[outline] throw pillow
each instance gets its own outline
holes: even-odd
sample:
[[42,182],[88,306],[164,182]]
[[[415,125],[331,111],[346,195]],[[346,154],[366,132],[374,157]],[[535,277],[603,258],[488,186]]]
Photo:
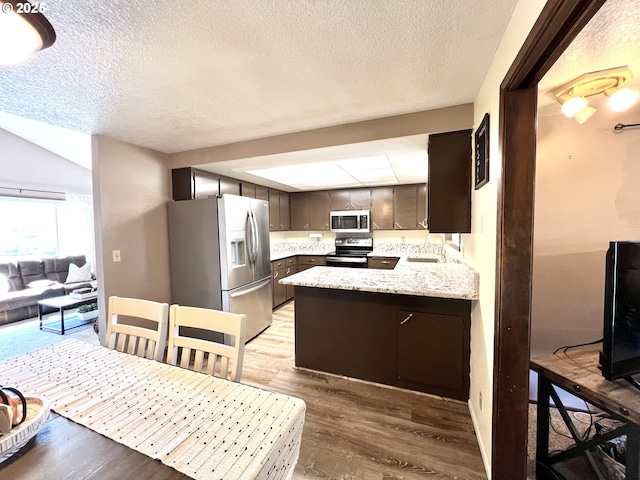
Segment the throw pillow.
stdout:
[[69,263],[69,269],[67,278],[65,284],[75,283],[88,281],[92,281],[91,274],[91,266],[88,261],[83,267],[79,267],[73,263]]
[[27,286],[33,288],[48,287],[58,282],[44,279],[42,280],[37,280],[29,283]]
[[4,275],[0,275],[0,294],[8,293],[10,286],[8,280]]

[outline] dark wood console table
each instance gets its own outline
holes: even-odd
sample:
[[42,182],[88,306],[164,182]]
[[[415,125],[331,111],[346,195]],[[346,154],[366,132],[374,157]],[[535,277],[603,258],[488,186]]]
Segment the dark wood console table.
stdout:
[[[591,454],[597,446],[621,435],[627,434],[627,447],[626,480],[639,480],[640,450],[640,391],[623,380],[607,381],[598,369],[600,345],[571,349],[564,353],[531,359],[530,368],[538,373],[537,439],[536,448],[536,458],[538,463],[544,467],[550,467],[554,464],[584,454],[599,478],[605,478],[599,470]],[[625,424],[621,427],[585,441],[581,439],[554,387],[558,387],[599,408]],[[549,454],[549,413],[550,399],[552,399],[572,435],[576,446],[559,453]],[[548,478],[537,468],[537,478]]]

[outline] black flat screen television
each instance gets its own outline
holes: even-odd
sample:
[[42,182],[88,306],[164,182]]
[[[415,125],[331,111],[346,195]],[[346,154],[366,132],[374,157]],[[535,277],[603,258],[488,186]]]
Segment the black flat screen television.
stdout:
[[604,377],[609,380],[625,378],[637,387],[640,385],[631,376],[640,372],[640,242],[632,241],[618,241],[610,243],[606,256],[606,262],[604,312],[603,347],[600,356],[600,364]]

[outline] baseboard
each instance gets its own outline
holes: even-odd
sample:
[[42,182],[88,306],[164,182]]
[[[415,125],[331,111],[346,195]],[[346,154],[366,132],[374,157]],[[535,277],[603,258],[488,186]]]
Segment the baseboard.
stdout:
[[490,454],[485,447],[482,441],[482,437],[477,434],[480,430],[475,412],[475,411],[472,407],[471,399],[468,403],[469,410],[472,422],[480,450],[483,463],[485,468],[485,472],[487,476],[488,480],[491,480],[491,467]]

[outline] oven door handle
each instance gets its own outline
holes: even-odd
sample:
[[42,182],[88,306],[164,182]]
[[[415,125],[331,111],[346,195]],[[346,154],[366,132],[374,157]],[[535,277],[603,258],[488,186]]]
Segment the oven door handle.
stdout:
[[330,257],[332,258],[327,257],[326,262],[329,263],[366,263],[367,259],[364,257],[357,258],[337,257]]

